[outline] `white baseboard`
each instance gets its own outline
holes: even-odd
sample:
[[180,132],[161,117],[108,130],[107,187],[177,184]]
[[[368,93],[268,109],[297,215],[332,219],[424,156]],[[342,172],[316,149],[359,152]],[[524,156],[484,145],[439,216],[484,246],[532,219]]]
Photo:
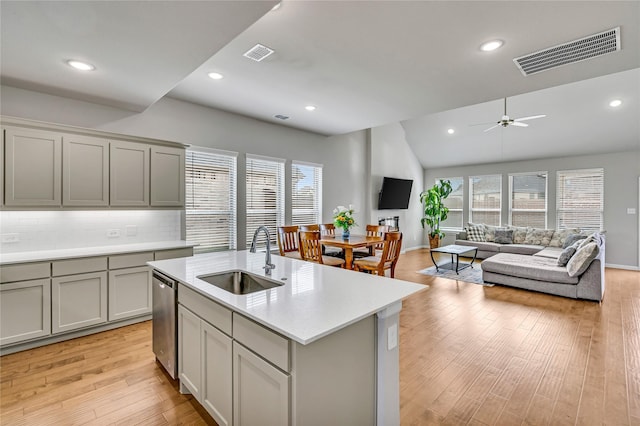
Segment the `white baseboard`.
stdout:
[[421,245],[419,246],[415,246],[411,247],[401,250],[401,254],[402,252],[403,254],[407,252],[421,249],[425,248],[429,248],[429,247],[425,245]]
[[635,271],[640,271],[640,268],[637,266],[623,265],[615,264],[605,263],[605,267],[616,269],[630,270]]

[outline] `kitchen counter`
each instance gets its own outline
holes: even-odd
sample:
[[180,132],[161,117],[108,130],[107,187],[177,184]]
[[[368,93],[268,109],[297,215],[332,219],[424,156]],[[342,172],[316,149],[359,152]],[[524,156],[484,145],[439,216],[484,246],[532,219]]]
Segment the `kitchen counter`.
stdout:
[[[213,300],[260,323],[269,328],[301,344],[306,345],[364,318],[375,314],[428,287],[424,285],[383,277],[277,256],[272,256],[272,262],[277,266],[268,277],[264,273],[265,254],[246,251],[230,251],[197,255],[192,257],[150,262],[151,266]],[[234,270],[241,270],[284,282],[282,286],[246,295],[235,295],[197,278],[202,275],[214,274]]]
[[193,247],[197,245],[183,240],[171,241],[115,245],[76,248],[21,252],[0,254],[0,265],[34,262],[70,259],[117,254],[176,249]]

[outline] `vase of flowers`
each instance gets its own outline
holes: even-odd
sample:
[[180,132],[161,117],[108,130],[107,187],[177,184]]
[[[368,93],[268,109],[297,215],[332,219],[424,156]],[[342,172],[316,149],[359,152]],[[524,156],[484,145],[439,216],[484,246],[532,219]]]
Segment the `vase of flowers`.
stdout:
[[333,211],[334,215],[333,217],[334,225],[338,228],[342,229],[342,237],[345,239],[349,238],[350,234],[350,228],[356,225],[354,214],[354,210],[351,204],[349,207],[339,206]]

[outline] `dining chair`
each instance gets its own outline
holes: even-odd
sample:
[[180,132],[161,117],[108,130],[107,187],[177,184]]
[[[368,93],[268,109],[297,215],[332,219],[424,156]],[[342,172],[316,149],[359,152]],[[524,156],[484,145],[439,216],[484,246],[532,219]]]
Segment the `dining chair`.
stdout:
[[[353,254],[354,258],[360,258],[370,256],[375,256],[377,252],[383,250],[383,243],[372,246],[364,248],[354,249]],[[379,225],[367,224],[366,227],[366,236],[378,236],[382,237],[385,233],[389,231],[389,225]]]
[[322,247],[320,243],[320,231],[301,231],[298,233],[299,239],[299,247],[302,260],[333,266],[345,267],[345,261],[346,260],[331,256],[326,256],[322,254]]
[[328,235],[333,236],[335,236],[335,225],[332,223],[328,223],[326,224],[321,224],[319,225],[319,229],[321,233],[322,236]]
[[307,225],[300,225],[299,230],[302,231],[320,231],[320,225],[316,224],[309,224]]
[[364,258],[358,259],[354,261],[354,270],[375,273],[380,276],[385,276],[385,270],[390,269],[390,275],[393,279],[395,275],[395,268],[400,255],[402,240],[402,233],[398,232],[386,232],[384,240],[382,254],[379,256],[369,256]]
[[[319,225],[321,236],[335,236],[335,225],[332,223],[328,223],[326,224],[321,224]],[[323,254],[330,256],[335,256],[344,258],[344,253],[342,249],[335,247],[329,247],[323,245]]]
[[283,256],[292,258],[301,259],[298,242],[299,242],[298,235],[298,226],[294,225],[290,226],[282,226],[278,227],[277,239],[280,255]]

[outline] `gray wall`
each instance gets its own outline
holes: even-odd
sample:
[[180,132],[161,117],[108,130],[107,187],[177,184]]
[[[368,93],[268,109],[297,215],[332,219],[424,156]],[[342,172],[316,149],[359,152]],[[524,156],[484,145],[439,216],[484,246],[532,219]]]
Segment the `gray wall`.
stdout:
[[[339,204],[353,204],[367,214],[365,199],[368,191],[367,164],[367,143],[365,131],[328,138],[320,135],[264,122],[238,115],[169,98],[162,99],[142,113],[137,113],[6,86],[2,86],[0,94],[2,101],[0,113],[4,115],[113,132],[129,135],[161,139],[195,145],[239,152],[238,182],[238,248],[245,248],[244,202],[245,197],[244,174],[244,154],[248,153],[283,158],[289,160],[297,160],[323,164],[323,222],[332,221],[332,210]],[[287,190],[289,207],[291,190]],[[292,217],[288,211],[285,217]]]
[[[437,178],[455,177],[460,176],[465,177],[465,200],[464,223],[468,222],[468,177],[473,175],[496,174],[503,174],[502,224],[508,223],[508,173],[548,171],[548,228],[555,228],[556,220],[556,171],[599,167],[604,168],[604,226],[607,241],[606,264],[614,266],[637,268],[639,263],[639,222],[638,217],[639,197],[640,151],[633,151],[598,155],[582,156],[499,163],[425,170],[425,182],[432,182]],[[627,214],[627,208],[637,209],[635,214]]]

